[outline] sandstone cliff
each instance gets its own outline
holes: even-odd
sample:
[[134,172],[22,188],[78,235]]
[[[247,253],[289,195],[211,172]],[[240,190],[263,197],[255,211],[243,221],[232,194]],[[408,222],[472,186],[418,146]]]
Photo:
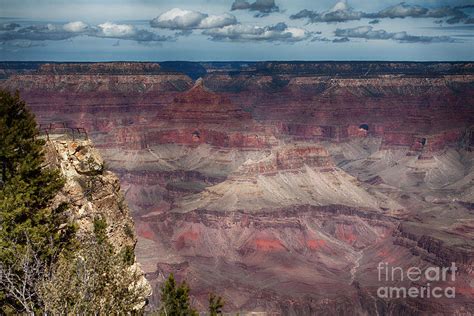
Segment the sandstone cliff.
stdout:
[[[127,205],[121,192],[119,179],[111,172],[105,169],[106,165],[101,156],[93,146],[90,140],[84,139],[73,140],[70,136],[64,134],[60,135],[49,135],[49,139],[46,143],[46,160],[48,165],[59,169],[66,182],[64,187],[55,199],[54,203],[68,203],[68,219],[77,225],[77,236],[79,241],[94,233],[94,220],[98,219],[105,220],[107,224],[107,236],[116,253],[130,252],[133,256],[133,263],[129,269],[130,273],[138,272],[141,276],[140,286],[148,288],[148,295],[151,295],[151,288],[146,279],[139,263],[135,260],[134,252],[137,239],[135,234],[134,223]],[[146,303],[147,297],[143,297],[143,302],[136,307],[142,308]]]

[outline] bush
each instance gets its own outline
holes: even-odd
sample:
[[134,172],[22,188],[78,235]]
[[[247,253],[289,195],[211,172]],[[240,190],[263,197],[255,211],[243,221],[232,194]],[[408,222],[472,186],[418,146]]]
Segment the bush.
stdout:
[[91,238],[81,242],[83,249],[77,253],[62,256],[52,268],[49,274],[39,286],[39,295],[44,304],[44,311],[49,314],[56,315],[123,315],[135,312],[140,312],[144,306],[148,295],[148,289],[142,281],[141,273],[130,266],[130,262],[125,262],[122,252],[115,254],[109,242],[105,241],[99,242],[97,238]]

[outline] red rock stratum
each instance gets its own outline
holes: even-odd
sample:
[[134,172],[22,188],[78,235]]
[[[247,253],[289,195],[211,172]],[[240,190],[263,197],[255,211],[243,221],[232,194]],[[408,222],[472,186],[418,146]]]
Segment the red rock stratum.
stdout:
[[[474,65],[470,63],[388,63],[381,62],[327,63],[169,63],[83,63],[76,64],[0,63],[0,87],[10,90],[18,89],[43,125],[59,122],[86,129],[111,169],[119,175],[126,198],[133,212],[138,236],[137,256],[155,290],[170,272],[190,283],[195,305],[205,311],[209,290],[225,297],[227,312],[265,312],[271,315],[394,315],[445,314],[468,315],[474,313],[473,271],[474,255],[474,155]],[[381,286],[423,286],[429,281],[425,278],[415,282],[398,278],[393,282],[379,282],[378,267],[380,262],[404,269],[456,265],[459,269],[454,279],[432,283],[431,287],[456,287],[456,298],[383,298],[376,294]],[[150,305],[159,303],[156,289]]]

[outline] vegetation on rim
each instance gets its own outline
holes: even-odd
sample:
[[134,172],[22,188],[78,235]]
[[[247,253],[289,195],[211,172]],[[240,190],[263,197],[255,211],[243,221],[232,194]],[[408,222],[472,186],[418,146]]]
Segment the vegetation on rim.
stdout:
[[118,252],[113,249],[106,232],[107,224],[104,218],[94,219],[94,233],[80,239],[76,235],[77,226],[68,217],[68,204],[53,205],[54,198],[61,190],[65,182],[58,171],[46,165],[44,154],[44,141],[38,138],[38,131],[34,117],[20,98],[18,93],[14,94],[0,90],[0,313],[11,314],[17,313],[74,314],[74,315],[139,312],[144,307],[140,304],[146,297],[145,288],[142,283],[142,275],[135,269],[133,249],[126,247]]
[[[143,314],[144,308],[143,303],[148,295],[141,273],[134,264],[135,259],[133,246],[125,246],[118,252],[111,243],[107,234],[108,223],[106,218],[100,216],[93,218],[93,233],[79,238],[77,234],[78,227],[68,215],[69,205],[63,202],[55,206],[54,200],[66,182],[58,170],[46,165],[44,154],[45,141],[40,139],[34,117],[17,93],[13,94],[0,90],[0,314],[14,314],[18,313],[56,315],[123,314]],[[191,305],[188,285],[184,282],[178,285],[171,274],[162,287],[162,298],[159,314],[169,316],[199,315]],[[78,179],[84,198],[89,202],[93,201],[93,193],[101,187],[97,183],[103,171],[102,167],[87,181]],[[209,314],[213,316],[221,315],[224,304],[222,298],[211,294],[209,298]],[[134,238],[133,228],[126,224],[123,229],[128,238]],[[125,209],[124,200],[119,200],[119,210]]]

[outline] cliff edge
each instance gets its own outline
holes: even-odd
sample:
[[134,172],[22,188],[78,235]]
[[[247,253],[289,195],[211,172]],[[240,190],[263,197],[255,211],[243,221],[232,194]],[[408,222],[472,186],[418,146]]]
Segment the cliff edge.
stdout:
[[135,234],[134,223],[128,207],[120,190],[120,181],[114,173],[106,170],[104,161],[89,139],[73,139],[66,135],[48,135],[45,148],[46,167],[54,167],[59,169],[65,181],[64,187],[56,197],[54,203],[58,205],[64,202],[68,204],[68,216],[70,221],[76,224],[77,229],[76,233],[79,241],[83,240],[94,233],[94,221],[100,219],[107,223],[106,230],[107,238],[116,253],[122,253],[129,256],[130,266],[128,272],[140,275],[140,286],[145,288],[147,294],[136,308],[138,310],[144,307],[147,302],[147,297],[151,295],[151,287],[145,278],[143,270],[137,261],[134,254],[137,238]]

